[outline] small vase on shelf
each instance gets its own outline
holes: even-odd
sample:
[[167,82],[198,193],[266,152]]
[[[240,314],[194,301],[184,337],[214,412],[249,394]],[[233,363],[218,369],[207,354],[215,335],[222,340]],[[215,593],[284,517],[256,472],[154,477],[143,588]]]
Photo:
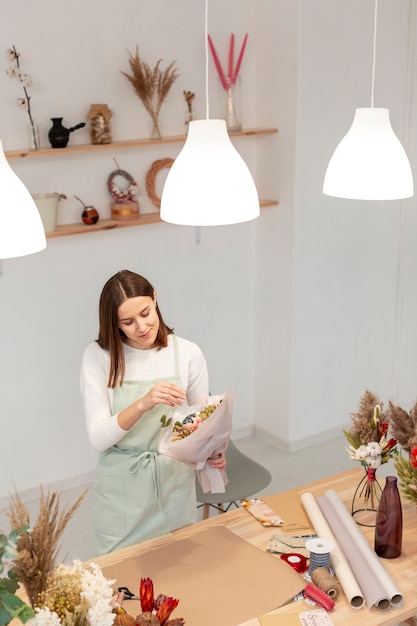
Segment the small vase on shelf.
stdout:
[[241,115],[241,86],[240,77],[239,75],[234,83],[226,76],[227,88],[225,91],[226,95],[226,105],[225,118],[227,130],[230,132],[239,132],[242,130]]
[[69,135],[76,130],[83,128],[86,124],[83,122],[78,124],[73,127],[69,128],[64,127],[62,123],[63,117],[58,117],[56,118],[51,118],[52,126],[48,133],[48,138],[52,147],[55,148],[64,148],[67,146],[69,139]]
[[31,119],[27,126],[27,131],[28,149],[31,151],[35,151],[40,149],[40,136],[39,129],[38,125],[35,120]]
[[151,118],[153,119],[149,122],[149,138],[152,140],[158,140],[162,139],[162,136],[160,131],[158,117],[156,116]]
[[376,477],[376,469],[366,465],[364,475],[356,488],[352,502],[351,513],[357,524],[368,527],[374,527],[376,522],[376,514],[382,491],[382,489]]

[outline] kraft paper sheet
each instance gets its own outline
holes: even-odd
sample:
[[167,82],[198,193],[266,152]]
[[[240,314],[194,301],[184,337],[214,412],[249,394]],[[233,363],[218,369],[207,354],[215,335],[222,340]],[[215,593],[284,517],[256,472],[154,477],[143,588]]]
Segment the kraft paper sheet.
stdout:
[[325,495],[317,498],[318,504],[333,531],[338,542],[341,547],[364,594],[367,607],[374,605],[381,610],[386,610],[393,606],[400,606],[405,599],[394,583],[392,579],[338,495],[334,490],[328,490]]
[[[183,617],[187,625],[210,626],[216,623],[226,626],[235,626],[286,604],[305,588],[307,582],[286,563],[277,557],[250,544],[224,527],[214,527],[194,534],[185,539],[178,540],[172,539],[165,545],[102,569],[104,576],[116,580],[115,587],[126,586],[134,593],[138,594],[140,579],[148,577],[153,580],[155,595],[160,593],[180,599],[179,603],[171,617]],[[134,617],[141,612],[139,601],[124,601],[125,610]]]
[[301,495],[301,501],[305,509],[318,536],[322,539],[328,540],[335,546],[330,555],[331,564],[343,590],[347,600],[350,604],[352,608],[358,609],[363,607],[365,602],[363,594],[361,589],[343,552],[338,545],[336,538],[318,505],[314,497],[311,493],[307,492]]

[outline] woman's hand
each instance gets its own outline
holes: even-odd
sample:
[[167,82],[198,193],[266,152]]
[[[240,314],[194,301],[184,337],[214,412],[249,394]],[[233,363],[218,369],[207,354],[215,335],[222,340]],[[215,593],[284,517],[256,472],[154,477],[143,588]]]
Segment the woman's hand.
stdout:
[[174,384],[165,382],[157,382],[146,395],[142,397],[140,401],[144,412],[152,409],[159,404],[163,404],[172,407],[177,406],[175,405],[181,406],[186,397],[186,393],[180,388]]
[[152,409],[159,404],[163,404],[172,407],[181,405],[186,398],[186,393],[180,388],[172,383],[162,382],[158,382],[151,388],[147,394],[133,403],[118,414],[118,423],[121,428],[127,431],[141,418],[144,413]]
[[221,453],[215,454],[208,458],[208,462],[211,467],[218,469],[222,471],[226,469],[227,465],[227,461],[224,453],[222,451]]

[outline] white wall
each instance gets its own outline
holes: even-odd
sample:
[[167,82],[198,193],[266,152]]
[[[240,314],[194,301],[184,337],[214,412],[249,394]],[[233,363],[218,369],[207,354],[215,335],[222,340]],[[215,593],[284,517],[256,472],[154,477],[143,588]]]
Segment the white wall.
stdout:
[[[144,274],[153,282],[164,317],[177,333],[199,343],[208,360],[211,388],[219,393],[227,387],[235,390],[235,430],[251,433],[253,418],[253,339],[254,235],[256,222],[230,227],[201,229],[201,242],[197,245],[195,229],[162,224],[50,239],[45,252],[23,258],[4,261],[0,287],[1,313],[0,338],[2,453],[0,480],[0,497],[16,487],[20,490],[36,488],[40,482],[61,481],[91,472],[97,458],[87,442],[78,383],[81,354],[87,343],[97,338],[97,302],[104,281],[121,268],[129,268]],[[0,33],[5,49],[13,44],[21,54],[22,69],[34,79],[31,90],[33,110],[41,128],[41,146],[46,146],[51,116],[63,116],[67,127],[84,120],[92,102],[106,102],[115,113],[112,120],[114,140],[148,135],[148,114],[119,70],[128,68],[128,51],[139,45],[142,56],[151,66],[162,56],[164,65],[176,59],[181,73],[161,111],[161,124],[165,134],[183,134],[185,109],[182,90],[195,91],[195,113],[205,118],[204,67],[204,2],[166,0],[105,2],[41,0],[38,4],[25,0],[17,6],[10,0],[0,5]],[[154,209],[145,192],[145,173],[156,158],[175,157],[180,147],[175,144],[144,150],[125,150],[10,161],[31,192],[62,191],[69,199],[60,205],[59,223],[80,221],[81,208],[71,196],[75,194],[97,207],[102,217],[109,216],[111,199],[106,188],[106,179],[115,166],[113,158],[136,178],[140,188],[139,202],[142,211]],[[209,29],[224,59],[227,55],[228,37],[233,27],[238,47],[247,31],[250,35],[242,67],[242,97],[245,126],[256,126],[256,100],[251,96],[256,86],[256,41],[252,26],[254,14],[251,2],[229,2],[226,8],[220,0],[210,3]],[[0,74],[0,134],[7,150],[25,147],[26,114],[14,103],[21,96],[19,82],[6,76],[7,63],[5,56]],[[256,139],[235,140],[238,148],[255,174]],[[211,108],[214,117],[221,93],[211,65]],[[70,143],[89,143],[88,127],[70,135]]]
[[[417,342],[415,326],[415,199],[399,203],[364,203],[325,198],[320,189],[330,153],[350,126],[356,106],[369,106],[373,2],[333,0],[209,0],[209,30],[223,56],[227,53],[228,34],[233,31],[239,43],[246,31],[250,33],[242,71],[242,98],[245,126],[279,126],[280,133],[270,138],[236,140],[236,145],[252,169],[261,195],[279,198],[279,207],[265,209],[256,222],[231,227],[202,229],[200,245],[195,243],[195,230],[165,224],[49,240],[47,251],[32,256],[4,262],[0,286],[1,317],[0,338],[2,456],[0,478],[0,498],[15,486],[20,490],[91,473],[96,458],[86,439],[78,387],[79,364],[84,346],[97,335],[97,300],[105,279],[124,266],[142,273],[154,283],[165,318],[179,333],[201,344],[209,364],[212,390],[235,389],[235,433],[255,432],[282,446],[298,447],[339,432],[366,386],[382,396],[414,401]],[[181,74],[162,110],[163,133],[180,134],[184,117],[183,89],[196,92],[196,114],[205,117],[204,89],[203,0],[106,0],[98,1],[26,0],[3,0],[0,6],[0,34],[5,48],[14,43],[21,54],[22,67],[33,77],[32,102],[45,145],[50,116],[63,116],[68,127],[84,119],[91,103],[106,102],[114,112],[113,139],[146,136],[149,118],[120,71],[127,68],[127,51],[138,45],[148,63],[177,61]],[[74,193],[97,206],[103,218],[109,214],[110,202],[105,183],[114,166],[113,157],[139,181],[141,211],[152,209],[144,188],[145,173],[156,158],[175,157],[179,146],[164,146],[151,149],[15,161],[11,163],[31,191],[60,191],[70,198],[60,209],[60,223],[78,221],[81,207],[71,198]],[[415,21],[411,0],[380,0],[376,106],[389,106],[395,131],[409,146],[413,165],[417,156],[412,140],[416,119],[410,88],[416,74],[408,62],[408,43],[414,39]],[[14,103],[20,95],[18,84],[0,71],[0,136],[8,150],[25,146],[26,116]],[[211,118],[220,114],[218,81],[210,63]],[[72,134],[71,143],[88,143],[88,129]]]
[[[358,0],[347,3],[340,0],[320,0],[299,2],[298,42],[294,41],[298,54],[298,88],[294,112],[296,128],[295,193],[293,205],[293,231],[284,231],[291,239],[292,257],[284,256],[286,247],[278,245],[274,255],[261,248],[268,236],[262,222],[258,233],[260,244],[258,262],[263,267],[256,286],[271,284],[276,287],[270,328],[282,321],[281,308],[284,299],[287,313],[284,324],[287,339],[273,340],[267,377],[260,377],[257,420],[259,434],[293,448],[313,444],[315,440],[334,436],[346,424],[365,388],[373,389],[385,402],[392,398],[410,406],[415,401],[416,331],[411,312],[415,301],[415,199],[398,202],[357,202],[325,197],[321,189],[327,163],[334,149],[351,124],[355,107],[370,106],[374,3]],[[409,1],[382,0],[379,4],[375,96],[375,106],[389,107],[394,130],[410,149],[410,155],[415,165],[414,129],[417,112],[412,108],[415,74],[413,42],[415,38],[415,11]],[[285,366],[291,370],[287,397],[277,393],[282,382],[286,385]],[[286,84],[277,86],[276,105],[288,97]],[[291,275],[291,287],[283,288],[283,266]],[[276,23],[282,28],[282,17],[276,7]]]

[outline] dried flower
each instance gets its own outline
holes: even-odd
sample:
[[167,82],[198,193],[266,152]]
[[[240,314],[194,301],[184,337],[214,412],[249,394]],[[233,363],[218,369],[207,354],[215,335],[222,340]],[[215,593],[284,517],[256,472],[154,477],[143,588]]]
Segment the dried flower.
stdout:
[[155,626],[171,626],[176,625],[180,626],[185,623],[181,617],[174,620],[169,620],[170,615],[178,605],[180,600],[160,594],[154,599],[154,585],[150,578],[140,578],[139,594],[141,603],[142,614],[136,616],[136,623],[140,626],[143,624],[155,624]]
[[31,529],[30,533],[22,534],[17,544],[17,555],[14,562],[13,570],[17,575],[25,590],[31,605],[35,606],[39,594],[43,592],[48,578],[54,568],[59,547],[59,542],[66,526],[87,493],[87,489],[68,510],[60,511],[60,495],[58,491],[45,493],[41,486],[39,511],[37,519],[32,526],[29,512],[16,492],[11,498],[10,510],[7,514],[13,530],[27,527]]
[[399,481],[399,486],[406,499],[413,503],[417,503],[417,446],[414,446],[409,453],[409,457],[408,460],[405,456],[399,455],[394,462],[396,471]]
[[158,119],[161,107],[172,85],[179,75],[174,67],[175,60],[163,71],[159,68],[163,59],[158,60],[153,71],[148,64],[140,59],[139,54],[138,47],[136,47],[136,53],[134,57],[129,51],[129,63],[132,74],[121,72],[130,82],[135,92],[142,102],[145,108],[151,117],[158,137],[161,138],[158,122]]
[[92,563],[84,569],[80,560],[74,560],[72,565],[66,565],[62,564],[55,568],[48,580],[44,590],[39,596],[36,605],[36,616],[31,624],[35,626],[111,626],[115,618],[113,611],[113,591],[112,586],[115,581],[106,579],[97,563]]
[[140,580],[140,587],[139,592],[142,612],[150,612],[153,610],[154,596],[153,583],[150,578],[145,578]]
[[234,34],[232,33],[230,37],[228,61],[228,70],[226,74],[222,67],[210,35],[208,35],[208,41],[215,65],[217,71],[223,88],[227,91],[234,85],[235,85],[238,77],[247,41],[248,34],[245,35],[236,65],[234,65]]
[[409,412],[390,401],[388,409],[391,431],[405,451],[410,452],[413,447],[417,445],[417,401]]
[[360,461],[362,466],[376,469],[382,464],[386,463],[394,454],[398,454],[397,441],[395,437],[387,438],[389,424],[388,417],[388,413],[383,411],[383,405],[379,398],[372,392],[366,390],[360,400],[358,411],[351,414],[352,426],[349,431],[342,430],[349,444],[347,451],[351,459]]
[[[189,414],[181,421],[176,421],[173,428],[172,441],[178,441],[190,435],[199,427],[201,423],[208,419],[211,414],[217,409],[221,401],[220,402],[207,405],[200,410]],[[160,420],[163,427],[167,427],[171,424],[172,418],[167,418],[167,416],[163,415]]]
[[35,124],[32,116],[31,105],[31,97],[29,94],[28,90],[32,85],[32,80],[30,76],[21,72],[20,63],[19,59],[20,55],[17,51],[14,45],[7,51],[6,56],[7,60],[15,63],[7,69],[7,74],[11,77],[15,77],[19,78],[21,84],[24,92],[24,98],[18,98],[17,102],[18,106],[26,110],[27,111],[30,123],[33,146],[35,150],[39,149],[39,142],[35,127]]

